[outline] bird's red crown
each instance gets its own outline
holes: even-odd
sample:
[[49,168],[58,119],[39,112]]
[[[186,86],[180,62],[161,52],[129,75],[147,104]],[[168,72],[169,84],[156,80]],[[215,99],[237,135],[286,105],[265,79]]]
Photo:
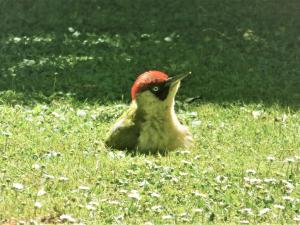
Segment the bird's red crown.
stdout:
[[154,71],[148,71],[138,76],[133,85],[131,89],[131,96],[133,101],[136,97],[136,93],[138,93],[146,86],[152,84],[162,83],[166,81],[168,79],[168,75],[162,72],[152,70]]

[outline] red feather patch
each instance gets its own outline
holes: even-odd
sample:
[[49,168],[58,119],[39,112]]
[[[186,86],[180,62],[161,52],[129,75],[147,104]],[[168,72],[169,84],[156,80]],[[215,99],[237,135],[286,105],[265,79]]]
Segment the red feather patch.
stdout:
[[136,97],[136,93],[138,93],[146,86],[151,84],[155,84],[164,82],[168,79],[168,75],[162,72],[158,71],[148,71],[138,76],[133,85],[131,89],[131,96],[133,101]]

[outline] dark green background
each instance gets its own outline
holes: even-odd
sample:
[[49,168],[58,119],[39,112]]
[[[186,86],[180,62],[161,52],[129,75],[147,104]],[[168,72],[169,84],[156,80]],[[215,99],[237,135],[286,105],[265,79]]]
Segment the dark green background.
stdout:
[[[277,103],[290,106],[300,106],[300,1],[294,0],[247,0],[192,0],[188,1],[170,0],[133,1],[129,0],[92,1],[66,0],[0,0],[0,88],[2,96],[11,95],[19,101],[37,100],[48,101],[50,96],[58,96],[57,92],[71,93],[76,100],[101,101],[130,100],[130,87],[137,75],[149,69],[165,70],[170,76],[192,70],[193,76],[183,84],[179,98],[201,96],[202,101],[221,103],[233,102],[260,103],[270,104]],[[25,59],[38,61],[45,57],[50,60],[44,65],[23,66],[21,62]],[[52,37],[52,42],[33,42],[33,37]],[[73,57],[82,57],[84,59],[70,64],[66,60]],[[70,26],[81,33],[76,38],[68,30]],[[22,41],[15,43],[8,41],[15,37],[21,37]],[[89,43],[101,37],[101,42],[94,44]],[[165,37],[170,37],[172,41],[165,41]],[[94,58],[84,61],[85,56]],[[12,66],[14,68],[13,77],[11,70]],[[251,35],[245,38],[245,33]],[[16,92],[6,92],[12,89]]]

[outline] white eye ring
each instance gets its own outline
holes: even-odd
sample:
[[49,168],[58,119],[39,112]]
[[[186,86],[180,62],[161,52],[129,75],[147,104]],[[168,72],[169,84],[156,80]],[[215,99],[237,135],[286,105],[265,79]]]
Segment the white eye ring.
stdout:
[[157,86],[155,86],[151,89],[155,92],[157,92],[159,89],[159,87]]

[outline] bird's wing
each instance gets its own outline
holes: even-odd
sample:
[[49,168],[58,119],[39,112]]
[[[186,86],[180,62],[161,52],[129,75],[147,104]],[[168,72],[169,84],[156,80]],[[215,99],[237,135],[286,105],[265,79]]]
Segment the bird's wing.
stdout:
[[139,136],[140,134],[140,124],[141,120],[138,117],[136,110],[133,110],[129,109],[121,119],[119,119],[113,127],[111,132],[105,143],[108,146],[117,149],[123,149],[134,150],[137,145]]

